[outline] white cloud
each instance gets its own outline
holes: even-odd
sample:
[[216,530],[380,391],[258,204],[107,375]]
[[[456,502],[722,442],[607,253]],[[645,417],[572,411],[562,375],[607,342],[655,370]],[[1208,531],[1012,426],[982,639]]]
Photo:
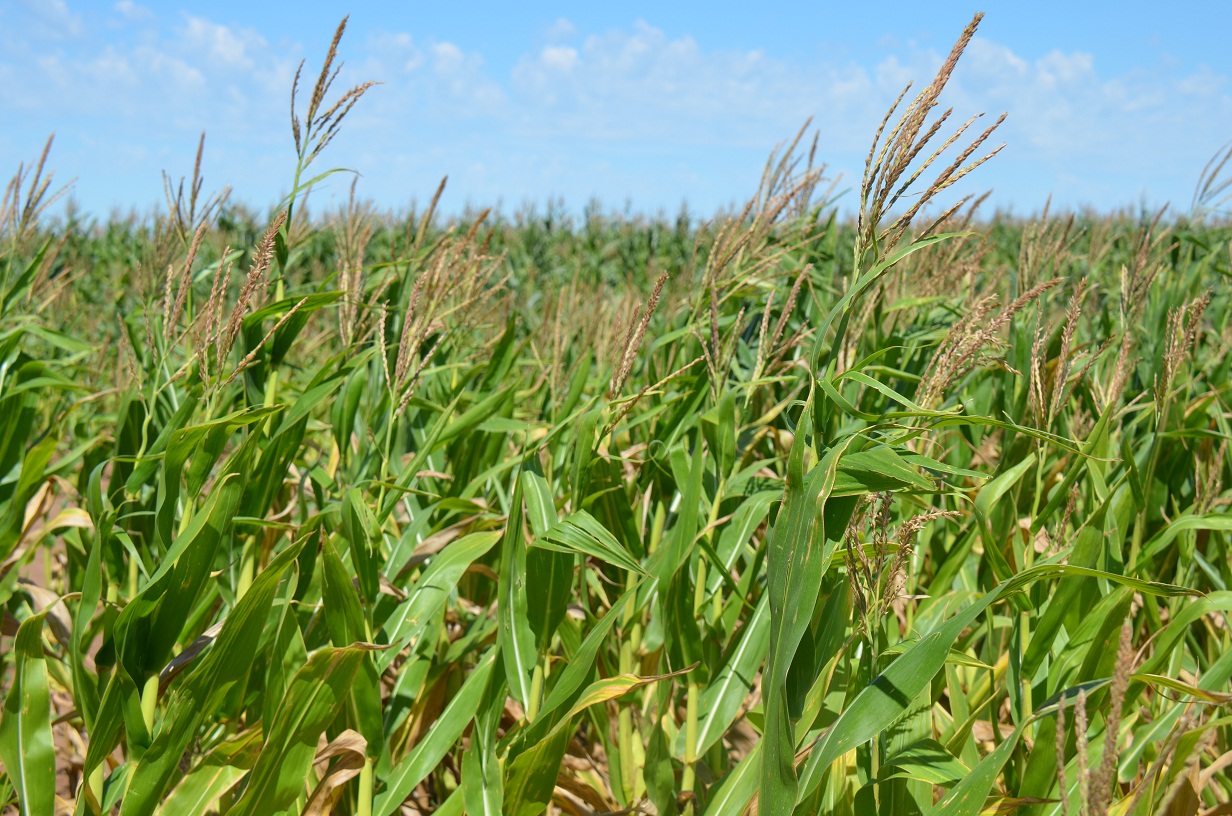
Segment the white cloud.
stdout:
[[119,14],[129,20],[134,21],[151,18],[154,13],[149,9],[143,6],[137,4],[131,0],[120,0],[114,4],[113,9]]
[[545,66],[567,72],[575,66],[578,60],[578,51],[574,48],[566,46],[545,46],[540,53],[540,59]]
[[568,19],[561,17],[556,20],[546,29],[545,34],[546,38],[550,41],[557,42],[570,39],[577,34],[577,27]]
[[438,72],[447,73],[456,71],[464,66],[466,62],[466,57],[460,49],[452,43],[444,42],[432,45],[431,50],[435,60],[435,68]]
[[[765,140],[769,129],[781,133],[804,121],[808,83],[792,75],[790,67],[757,51],[705,51],[690,37],[671,38],[649,24],[639,23],[630,31],[614,31],[586,37],[579,48],[551,45],[521,59],[512,70],[511,84],[523,115],[519,124],[528,134],[563,131],[581,138],[612,139],[670,138],[693,142]],[[546,119],[540,107],[554,112]]]
[[219,66],[237,70],[251,70],[254,66],[253,53],[261,53],[267,49],[268,44],[264,38],[252,30],[239,30],[189,15],[182,30],[182,41],[190,49],[202,55]]
[[369,38],[367,58],[353,62],[359,66],[350,72],[354,82],[375,78],[384,83],[364,105],[367,110],[378,110],[373,125],[399,120],[427,119],[433,122],[467,120],[490,116],[507,105],[507,97],[499,82],[489,76],[482,56],[448,41],[429,41],[419,44],[411,35],[400,32],[384,32]]
[[[409,33],[382,31],[369,36],[365,46],[366,55],[359,61],[364,75],[371,76],[380,75],[383,81],[400,81],[400,74],[413,72],[424,66],[425,56]],[[358,61],[352,58],[352,64]]]
[[26,33],[47,38],[56,41],[80,36],[83,31],[83,23],[80,15],[71,11],[64,0],[24,0],[20,3],[31,16],[31,20],[35,25],[35,30]]

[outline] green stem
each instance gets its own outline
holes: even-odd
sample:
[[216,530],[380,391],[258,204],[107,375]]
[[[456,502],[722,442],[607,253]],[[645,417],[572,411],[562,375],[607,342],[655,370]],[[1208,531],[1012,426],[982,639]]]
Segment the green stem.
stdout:
[[529,697],[527,703],[526,714],[528,722],[532,722],[536,719],[539,710],[544,682],[544,673],[543,662],[539,661],[535,666],[533,670]]
[[[626,801],[632,801],[634,794],[635,784],[633,762],[632,712],[628,706],[622,706],[619,712],[618,723],[618,736],[621,761],[621,784],[624,789]],[[622,646],[622,664],[624,659],[624,650]]]
[[138,584],[139,576],[137,559],[133,557],[129,559],[127,566],[128,568],[128,598],[131,600],[136,597],[138,590]]
[[656,549],[662,538],[666,517],[666,509],[661,499],[656,505],[655,512],[652,523],[650,539],[648,543],[648,553],[653,553]]
[[[636,779],[633,764],[633,729],[631,708],[627,705],[622,705],[618,715],[618,736],[620,756],[621,782],[625,792],[626,801],[632,801],[635,795]],[[624,638],[620,648],[619,667],[621,674],[634,674],[634,656],[639,644],[635,640],[640,641],[640,625],[634,624],[629,637]],[[622,628],[628,626],[635,616],[635,599],[631,597],[622,611]],[[634,579],[631,574],[627,581],[627,586],[632,586]]]
[[248,536],[245,540],[241,560],[241,567],[236,590],[237,600],[243,597],[251,586],[255,576],[256,556],[256,548],[253,536]]
[[144,723],[148,732],[153,733],[154,718],[158,695],[159,685],[159,676],[156,674],[149,677],[145,682],[141,696],[141,711]]
[[682,792],[692,792],[695,787],[695,765],[697,757],[698,731],[698,708],[699,684],[690,680],[687,690],[686,726],[685,739],[685,764],[681,786]]
[[705,605],[707,562],[704,556],[699,556],[697,567],[697,575],[695,587],[693,610],[694,616],[697,617]]
[[374,774],[373,775],[374,760],[370,758],[365,760],[364,765],[360,772],[358,786],[358,798],[356,816],[372,816],[373,808]]
[[106,777],[105,768],[105,762],[101,762],[93,768],[88,776],[87,783],[89,789],[94,795],[97,800],[101,803],[103,796],[103,790]]

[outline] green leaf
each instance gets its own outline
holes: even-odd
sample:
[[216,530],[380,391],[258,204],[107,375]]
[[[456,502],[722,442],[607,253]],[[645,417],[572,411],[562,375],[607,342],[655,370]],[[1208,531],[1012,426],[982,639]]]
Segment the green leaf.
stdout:
[[357,642],[368,642],[370,638],[363,609],[349,572],[327,537],[322,541],[321,552],[323,571],[323,614],[331,640],[335,646],[344,647]]
[[[121,660],[134,683],[143,683],[166,664],[207,580],[221,541],[228,532],[245,490],[246,479],[260,436],[254,433],[249,435],[228,459],[225,469],[213,486],[203,507],[192,516],[162,558],[159,568],[137,595],[123,608],[115,623],[115,634]],[[218,455],[213,448],[222,446],[236,426],[255,421],[254,416],[270,416],[274,411],[240,413],[223,422],[199,426],[187,437],[206,436],[206,454],[194,459],[192,468],[203,462],[211,465]],[[169,532],[173,520],[164,505],[177,495],[181,466],[196,441],[173,443],[165,461],[166,483],[160,493],[160,525],[163,516]],[[189,485],[196,479],[190,470]]]
[[955,640],[996,600],[1022,590],[1034,582],[1048,578],[1075,575],[1103,578],[1135,589],[1146,594],[1168,596],[1196,594],[1194,590],[1163,584],[1156,584],[1109,573],[1059,564],[1040,564],[1022,571],[958,613],[935,631],[922,637],[858,694],[813,747],[800,778],[801,798],[812,793],[820,783],[822,772],[835,760],[848,751],[863,744],[898,720],[945,663]]
[[152,813],[161,801],[204,717],[217,710],[219,702],[232,685],[242,680],[251,668],[278,585],[285,571],[295,560],[303,546],[302,540],[280,553],[257,577],[249,590],[226,619],[204,658],[197,658],[197,664],[171,695],[161,724],[154,733],[150,746],[129,771],[128,784],[121,810],[121,816],[135,816]]
[[4,700],[3,717],[0,721],[0,756],[24,814],[52,814],[55,806],[55,759],[51,725],[50,694],[42,641],[42,633],[46,612],[31,615],[20,625],[13,643],[14,669],[12,685]]
[[919,474],[917,470],[909,465],[890,447],[879,446],[845,454],[839,460],[838,469],[830,495],[835,498],[911,488],[931,492],[934,486],[930,481]]
[[378,589],[378,564],[379,551],[375,544],[380,538],[379,526],[361,491],[352,488],[345,494],[341,509],[341,533],[350,545],[352,560],[365,600],[370,604],[376,600]]
[[538,472],[538,464],[534,457],[529,457],[521,473],[527,516],[534,538],[526,554],[527,575],[534,576],[535,590],[527,596],[530,628],[535,635],[538,652],[545,653],[550,648],[554,634],[566,614],[571,590],[574,582],[574,566],[576,559],[572,553],[551,552],[536,545],[558,519],[551,490],[546,479]]
[[33,446],[25,453],[15,488],[1,507],[3,513],[0,517],[0,561],[7,559],[19,542],[24,525],[26,506],[47,476],[46,470],[51,457],[56,450],[60,440],[55,434],[47,436]]
[[770,606],[769,651],[762,682],[766,716],[759,806],[768,812],[790,813],[796,805],[798,786],[795,764],[796,749],[789,707],[787,678],[798,648],[811,619],[821,581],[854,508],[854,499],[828,501],[836,482],[840,462],[853,436],[827,451],[820,464],[810,472],[806,481],[801,474],[806,446],[804,429],[810,426],[813,407],[811,398],[803,411],[788,462],[784,501],[769,540],[767,588]]
[[485,397],[444,427],[434,442],[434,447],[439,447],[458,437],[468,433],[495,413],[510,395],[511,390],[510,386],[505,386]]
[[261,733],[259,729],[250,729],[234,738],[217,745],[180,780],[155,813],[159,816],[205,816],[218,810],[218,801],[233,788],[247,774],[256,758]]
[[505,708],[506,686],[497,667],[477,712],[469,748],[462,756],[462,787],[467,813],[473,816],[499,816],[502,812],[503,786],[500,764],[496,755],[496,732]]
[[[236,430],[264,420],[282,410],[281,405],[242,410],[211,421],[178,430],[171,435],[163,460],[163,471],[159,481],[156,514],[156,528],[159,542],[165,547],[173,547],[175,520],[180,508],[181,480],[188,464],[187,485],[188,496],[195,498],[200,493],[207,477],[231,436]],[[227,472],[246,478],[249,472],[255,446],[255,435],[250,434],[238,453],[232,456]]]
[[911,744],[886,759],[879,778],[883,780],[903,777],[923,780],[933,784],[948,787],[961,781],[971,771],[934,739],[924,739]]
[[[812,369],[821,379],[829,372],[844,341],[851,312],[856,301],[899,262],[914,253],[929,246],[962,235],[958,233],[943,233],[914,241],[894,251],[857,277],[841,298],[834,304],[824,319],[816,328],[814,347],[811,355]],[[831,343],[823,369],[819,369],[822,348],[831,327],[836,319],[840,321]]]
[[[739,645],[701,694],[698,707],[704,714],[698,724],[697,751],[699,756],[705,754],[723,735],[735,719],[750,692],[769,645],[768,638],[770,623],[768,595],[763,594],[751,616],[744,624]],[[678,747],[683,752],[683,740]]]
[[242,796],[229,813],[233,816],[252,816],[276,813],[288,807],[304,790],[320,736],[343,708],[366,651],[363,647],[353,646],[344,648],[325,647],[312,654],[307,663],[296,675],[267,733],[264,745],[250,774]]
[[557,775],[572,733],[567,728],[555,728],[544,738],[516,757],[509,767],[504,781],[503,812],[507,816],[536,816],[546,809],[557,781]]
[[99,505],[97,517],[92,514],[95,529],[83,578],[80,602],[74,619],[70,647],[71,668],[75,703],[81,714],[88,733],[93,733],[94,716],[98,709],[100,700],[97,677],[88,671],[85,662],[87,644],[83,643],[83,636],[95,613],[102,595],[103,576],[101,562],[102,542],[107,533],[107,523],[102,519],[101,464],[91,475],[87,490],[92,499]]
[[689,556],[696,538],[699,521],[699,507],[701,502],[705,459],[705,449],[699,439],[694,445],[686,483],[680,497],[679,514],[660,547],[649,559],[646,571],[656,579],[660,587],[665,588],[680,567]]
[[[575,699],[572,707],[549,728],[546,714],[554,709],[546,705],[538,720],[526,731],[531,752],[540,758],[552,756],[559,745],[560,734],[571,735],[574,717],[592,706],[618,698],[634,690],[658,681],[684,675],[697,667],[691,666],[675,672],[656,676],[639,676],[631,674],[623,674],[594,681]],[[515,780],[518,786],[515,792],[515,802],[520,807],[532,807],[538,801],[547,779],[536,772],[532,780],[519,775]],[[532,760],[528,760],[517,767],[528,774],[533,769],[527,764]]]
[[487,553],[502,536],[499,531],[484,531],[463,536],[435,555],[408,594],[408,599],[400,604],[384,625],[391,647],[378,655],[375,661],[379,670],[384,671],[404,648],[418,639],[434,616],[444,605],[463,574],[472,563]]
[[737,435],[735,409],[736,401],[736,391],[730,390],[725,392],[716,406],[701,416],[701,428],[706,436],[709,449],[714,451],[719,474],[723,476],[730,474],[735,463],[736,440]]
[[[331,640],[335,646],[344,647],[356,643],[366,643],[371,640],[369,624],[350,574],[333,548],[328,538],[322,544],[324,615]],[[365,655],[359,672],[352,686],[348,708],[352,725],[361,733],[374,751],[383,742],[379,675],[371,655]]]
[[621,545],[609,531],[585,510],[579,510],[554,524],[533,542],[533,546],[562,552],[583,554],[635,573],[644,574],[642,567]]
[[495,649],[490,651],[471,672],[456,695],[452,698],[424,737],[405,757],[398,761],[386,776],[386,789],[375,799],[373,811],[376,816],[390,816],[397,811],[410,793],[442,760],[472,721],[486,692],[498,655]]
[[504,660],[505,674],[513,697],[526,709],[530,709],[532,675],[538,659],[534,635],[530,628],[527,596],[526,547],[522,526],[523,520],[522,481],[516,478],[505,530],[502,538],[501,567],[499,575],[497,616],[498,626],[498,639]]
[[1232,531],[1232,515],[1225,513],[1211,513],[1202,515],[1186,514],[1174,519],[1144,544],[1137,560],[1129,568],[1129,572],[1139,572],[1147,561],[1163,551],[1183,532],[1194,530],[1206,530],[1226,532]]
[[758,741],[712,793],[705,809],[704,816],[743,816],[749,802],[757,792],[763,760],[762,755],[764,741]]
[[[8,310],[9,305],[31,286],[55,237],[49,235],[43,242],[39,249],[26,265],[24,269],[0,295],[0,315],[4,315]],[[7,269],[2,279],[6,282],[15,259],[6,252]],[[16,192],[18,197],[11,206],[16,206],[20,195],[19,183]]]
[[928,812],[928,816],[978,816],[982,811],[990,791],[995,783],[997,777],[1017,745],[1022,731],[1021,727],[1006,739],[969,772]]
[[1035,454],[1030,454],[1023,460],[1001,474],[981,488],[976,497],[974,507],[979,531],[985,556],[994,575],[1001,581],[1008,580],[1013,573],[1013,569],[1002,553],[1002,543],[998,541],[992,528],[991,514],[994,507],[1006,493],[1010,491],[1030,468],[1035,464],[1036,458]]
[[613,605],[606,615],[593,626],[571,660],[567,664],[540,709],[540,719],[562,705],[571,705],[575,699],[574,694],[581,688],[595,667],[596,657],[603,640],[610,632],[612,627],[628,603],[636,597],[640,584],[635,582]]

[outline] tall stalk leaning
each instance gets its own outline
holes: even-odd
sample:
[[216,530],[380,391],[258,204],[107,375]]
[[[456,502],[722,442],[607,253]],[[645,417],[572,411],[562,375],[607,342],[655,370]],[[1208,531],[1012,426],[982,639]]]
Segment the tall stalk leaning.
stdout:
[[[366,81],[352,87],[323,109],[325,99],[344,64],[336,59],[340,41],[345,31],[349,17],[344,17],[335,31],[302,121],[296,110],[299,83],[305,61],[298,66],[291,93],[290,116],[297,157],[291,190],[284,200],[286,220],[276,236],[275,257],[278,265],[274,302],[281,302],[285,296],[285,283],[297,200],[317,183],[335,173],[342,172],[343,168],[332,168],[304,181],[305,174],[311,164],[337,134],[344,118],[369,88],[378,83],[374,81]],[[266,386],[265,405],[270,406],[277,400],[278,372],[271,369]]]
[[[877,297],[880,280],[899,262],[919,249],[954,236],[931,234],[966,202],[966,198],[946,210],[908,242],[902,241],[929,202],[1002,149],[971,159],[1003,120],[1004,115],[965,146],[922,192],[914,193],[917,180],[969,131],[979,115],[969,118],[938,145],[925,152],[952,113],[952,108],[928,122],[942,91],[983,16],[977,13],[962,33],[933,81],[907,106],[887,136],[886,128],[911,87],[905,89],[885,116],[873,140],[863,176],[851,282],[817,329],[812,356],[812,392],[800,420],[788,470],[784,509],[769,541],[768,584],[771,620],[769,655],[763,673],[766,721],[758,806],[763,813],[789,813],[818,787],[823,770],[810,763],[802,780],[797,777],[796,758],[800,746],[787,701],[787,676],[813,610],[798,608],[798,601],[806,595],[804,584],[824,571],[830,557],[844,530],[827,528],[847,524],[840,508],[829,508],[827,500],[842,455],[865,448],[877,435],[895,448],[892,426],[897,420],[875,421],[856,431],[844,430],[832,419],[845,409],[842,378],[861,356],[848,347],[847,336],[853,314],[861,314],[856,304],[867,296]],[[869,679],[876,676],[877,632],[869,632],[862,654]],[[911,192],[914,203],[883,228],[891,212]],[[811,433],[822,463],[805,473],[805,463],[818,461],[804,439]],[[874,776],[880,748],[875,743],[871,752]],[[906,402],[907,412],[922,417],[926,414]]]
[[[302,193],[306,196],[312,186],[344,168],[331,168],[304,181],[304,175],[313,161],[333,139],[345,117],[369,88],[378,83],[370,80],[353,86],[342,94],[327,108],[323,108],[326,97],[344,64],[336,60],[339,46],[350,15],[343,17],[335,31],[302,121],[296,111],[299,82],[305,62],[301,61],[297,69],[291,92],[290,117],[297,158],[291,191],[285,200],[285,218],[275,237],[275,259],[279,268],[275,283],[274,303],[284,300],[296,201]],[[367,757],[359,774],[357,812],[361,816],[370,816],[372,811],[374,758]],[[278,369],[271,367],[266,384],[264,406],[269,407],[277,403]]]

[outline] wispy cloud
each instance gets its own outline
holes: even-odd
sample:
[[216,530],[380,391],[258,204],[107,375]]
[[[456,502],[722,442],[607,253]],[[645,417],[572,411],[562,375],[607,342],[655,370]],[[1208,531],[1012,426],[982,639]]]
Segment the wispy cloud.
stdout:
[[28,33],[52,41],[62,41],[80,36],[83,31],[83,22],[80,15],[71,11],[64,0],[23,0],[19,4],[26,13],[29,27]]
[[113,8],[118,14],[127,19],[132,20],[137,20],[149,18],[153,16],[153,12],[149,9],[136,3],[131,0],[120,0],[114,4]]

